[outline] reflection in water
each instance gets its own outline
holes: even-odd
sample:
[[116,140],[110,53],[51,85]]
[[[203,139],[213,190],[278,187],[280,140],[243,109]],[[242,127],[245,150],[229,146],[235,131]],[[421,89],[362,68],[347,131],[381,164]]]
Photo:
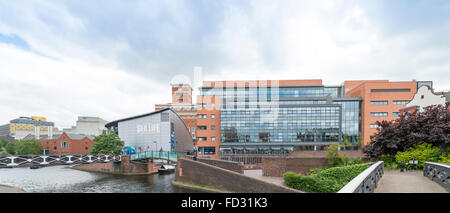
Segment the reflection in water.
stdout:
[[195,191],[173,186],[171,182],[174,178],[174,174],[158,175],[160,174],[136,176],[126,176],[87,172],[71,169],[66,166],[52,166],[38,169],[21,168],[5,169],[0,169],[0,184],[18,187],[28,192],[54,192],[58,193],[79,192],[90,192],[99,193],[101,192],[112,193],[116,192],[121,193],[142,192],[159,193],[190,193]]

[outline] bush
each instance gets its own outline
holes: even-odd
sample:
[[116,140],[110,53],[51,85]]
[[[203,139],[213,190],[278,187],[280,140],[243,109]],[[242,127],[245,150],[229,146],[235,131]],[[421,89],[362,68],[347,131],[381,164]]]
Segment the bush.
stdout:
[[396,160],[395,155],[387,155],[383,156],[380,160],[384,162],[384,168],[390,170],[397,169],[399,168],[399,164],[397,164]]
[[[307,192],[326,193],[334,193],[339,191],[343,187],[350,181],[370,166],[369,162],[364,164],[358,164],[349,166],[337,167],[326,169],[320,171],[316,170],[308,171],[312,174],[306,176],[302,176],[292,172],[286,172],[283,176],[286,185],[293,188]],[[318,172],[314,174],[314,172]]]
[[[430,144],[426,143],[421,143],[423,144],[415,145],[407,151],[403,152],[398,152],[395,156],[396,162],[400,165],[402,160],[403,160],[405,164],[410,162],[408,161],[413,159],[413,158],[419,162],[416,166],[417,169],[422,169],[424,165],[424,162],[430,161],[431,162],[437,162],[441,159],[441,155],[440,150],[438,147],[434,147]],[[411,165],[408,164],[406,168],[411,169]]]
[[447,153],[445,156],[444,154],[440,156],[440,160],[437,162],[442,163],[450,164],[450,153]]
[[340,159],[342,159],[342,160],[339,166],[346,166],[359,164],[363,163],[363,162],[362,158],[358,157],[352,158],[347,157],[344,153],[344,157]]

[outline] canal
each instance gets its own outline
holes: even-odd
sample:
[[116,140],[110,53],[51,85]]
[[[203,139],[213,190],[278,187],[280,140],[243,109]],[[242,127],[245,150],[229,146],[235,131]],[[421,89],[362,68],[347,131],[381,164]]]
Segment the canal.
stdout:
[[71,169],[67,166],[51,166],[38,169],[20,168],[0,168],[0,185],[7,185],[21,188],[27,192],[50,193],[191,193],[200,192],[189,189],[181,188],[172,185],[171,183],[174,178],[174,174],[158,174],[138,176],[127,176],[88,172]]

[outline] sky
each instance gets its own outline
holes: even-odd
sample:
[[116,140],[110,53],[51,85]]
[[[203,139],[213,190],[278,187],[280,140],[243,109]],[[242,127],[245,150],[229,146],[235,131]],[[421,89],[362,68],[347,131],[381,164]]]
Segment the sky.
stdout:
[[202,70],[202,80],[238,80],[323,79],[324,85],[341,85],[345,80],[384,79],[393,81],[432,80],[436,91],[450,90],[450,0],[423,0],[372,0],[357,1],[349,0],[298,0],[292,1],[254,0],[184,0],[144,0],[106,0],[84,1],[60,0],[0,0],[0,125],[20,116],[43,116],[60,128],[74,126],[78,116],[97,116],[109,121],[154,111],[154,104],[171,102],[170,83],[182,79],[187,79],[196,87],[194,80],[194,70]]

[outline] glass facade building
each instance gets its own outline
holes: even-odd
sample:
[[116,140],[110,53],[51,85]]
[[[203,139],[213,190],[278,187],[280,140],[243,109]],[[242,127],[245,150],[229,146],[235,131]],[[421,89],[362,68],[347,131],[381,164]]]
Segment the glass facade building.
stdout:
[[358,140],[360,129],[360,98],[344,98],[344,86],[300,85],[254,86],[245,85],[239,86],[206,86],[200,87],[200,96],[220,96],[221,100],[220,111],[220,132],[221,140],[220,149],[234,152],[242,150],[294,150],[314,147],[320,149],[335,142],[341,143],[345,135],[354,145]]

